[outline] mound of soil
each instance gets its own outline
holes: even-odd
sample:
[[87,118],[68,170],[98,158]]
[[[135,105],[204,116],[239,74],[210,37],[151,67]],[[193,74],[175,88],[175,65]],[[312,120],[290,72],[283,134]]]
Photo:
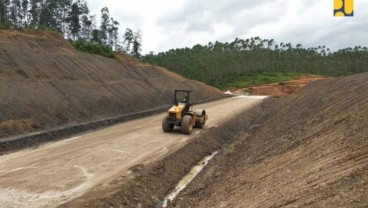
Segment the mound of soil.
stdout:
[[[266,100],[260,107],[263,112],[253,122],[251,126],[246,125],[237,133],[235,141],[221,154],[212,161],[211,165],[190,184],[177,198],[171,206],[176,207],[323,207],[366,207],[368,203],[368,84],[368,73],[324,81],[316,81],[308,85],[295,94],[282,98],[273,98]],[[240,123],[223,131],[231,132],[244,124]],[[238,116],[245,121],[250,118],[245,118],[246,114]]]
[[188,80],[165,69],[141,63],[133,58],[119,54],[117,55],[118,59],[112,59],[80,52],[75,50],[62,36],[52,33],[22,33],[14,31],[0,31],[0,138],[62,126],[105,118],[154,108],[171,103],[174,89],[187,89],[194,90],[193,100],[203,100],[222,96],[222,92],[214,88],[199,82]]
[[311,82],[318,80],[322,80],[331,79],[326,77],[318,76],[310,75],[312,76],[305,76],[295,80],[285,81],[286,82],[275,83],[252,87],[241,89],[231,90],[236,94],[241,94],[248,93],[254,95],[265,95],[279,97],[288,95],[292,94],[296,92],[301,88]]

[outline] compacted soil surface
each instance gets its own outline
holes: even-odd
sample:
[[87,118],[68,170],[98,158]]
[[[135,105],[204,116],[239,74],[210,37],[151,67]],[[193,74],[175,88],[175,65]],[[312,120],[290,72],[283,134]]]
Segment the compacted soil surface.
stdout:
[[[270,97],[252,108],[242,112],[233,112],[233,118],[210,128],[177,150],[152,163],[132,167],[128,175],[122,175],[107,185],[91,191],[61,206],[66,207],[162,207],[162,200],[175,189],[178,182],[190,172],[191,168],[204,158],[216,151],[219,152],[204,169],[173,201],[169,202],[168,207],[368,207],[368,128],[368,97],[366,93],[368,89],[368,73],[336,79],[311,82],[295,94],[280,98]],[[238,99],[243,97],[231,98]]]
[[[236,134],[236,139],[219,155],[210,164],[177,198],[170,206],[175,207],[368,207],[368,201],[368,73],[331,80],[316,81],[308,85],[295,94],[279,99],[274,98],[268,99],[254,110],[260,112],[250,127],[246,122],[230,126],[225,131],[239,130]],[[249,113],[238,114],[241,120],[246,121],[250,119]]]
[[[210,118],[203,129],[195,129],[191,135],[182,134],[179,127],[173,133],[163,133],[161,123],[164,113],[130,121],[97,131],[79,135],[61,141],[45,144],[33,149],[27,149],[0,156],[0,207],[27,207],[31,208],[54,207],[78,197],[74,202],[70,202],[69,207],[92,206],[97,206],[99,197],[113,195],[114,191],[129,187],[126,181],[139,175],[138,170],[151,166],[153,162],[169,155],[178,155],[180,159],[170,160],[178,164],[177,168],[172,170],[161,168],[165,172],[162,176],[169,176],[161,183],[166,184],[158,189],[151,189],[157,201],[170,189],[170,185],[177,182],[175,175],[185,174],[186,170],[180,168],[188,168],[199,159],[211,151],[214,145],[212,140],[206,140],[205,146],[194,146],[184,155],[174,153],[180,148],[191,142],[199,142],[195,138],[207,132],[211,131],[235,116],[235,114],[251,108],[262,101],[256,98],[243,97],[241,98],[229,98],[194,106],[206,110]],[[149,189],[154,182],[159,182],[157,178],[146,182],[144,189]],[[126,189],[126,193],[133,194],[140,186],[135,186],[131,189]],[[131,195],[131,201],[140,196]],[[116,184],[120,184],[126,182],[122,186],[115,187]],[[122,197],[127,197],[124,193]],[[142,200],[146,198],[144,194]]]

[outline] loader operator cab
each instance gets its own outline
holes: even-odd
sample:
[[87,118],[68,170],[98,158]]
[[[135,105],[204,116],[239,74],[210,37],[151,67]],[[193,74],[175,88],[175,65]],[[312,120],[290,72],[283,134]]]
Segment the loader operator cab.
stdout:
[[182,101],[182,103],[186,103],[188,101],[188,97],[186,96],[185,96]]
[[183,105],[185,106],[185,110],[182,112],[184,116],[190,109],[190,107],[194,104],[190,103],[190,93],[193,91],[187,90],[175,90],[175,94],[174,101],[175,106]]

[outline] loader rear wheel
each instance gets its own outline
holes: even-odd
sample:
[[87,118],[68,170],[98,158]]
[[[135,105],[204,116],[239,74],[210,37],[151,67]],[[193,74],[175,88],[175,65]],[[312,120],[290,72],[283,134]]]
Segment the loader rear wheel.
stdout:
[[174,124],[170,124],[165,116],[162,121],[162,128],[164,132],[172,132],[174,128]]
[[185,115],[182,120],[181,128],[181,132],[185,134],[190,134],[192,130],[193,127],[192,122],[192,117],[188,115]]

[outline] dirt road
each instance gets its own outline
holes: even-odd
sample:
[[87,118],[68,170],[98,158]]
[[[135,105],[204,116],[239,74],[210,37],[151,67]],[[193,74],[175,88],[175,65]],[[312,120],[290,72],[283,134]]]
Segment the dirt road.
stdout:
[[[3,207],[48,207],[58,205],[81,195],[97,185],[102,186],[120,175],[125,174],[129,168],[138,164],[151,162],[180,147],[196,135],[206,130],[196,130],[189,136],[177,132],[164,134],[161,129],[161,120],[164,114],[160,114],[124,123],[94,132],[89,133],[58,142],[44,145],[36,149],[20,151],[7,155],[0,156],[0,200]],[[245,97],[236,97],[196,106],[196,108],[206,109],[209,115],[209,119],[205,129],[214,127],[235,115],[239,112],[251,107],[262,100],[258,97],[253,98]]]

